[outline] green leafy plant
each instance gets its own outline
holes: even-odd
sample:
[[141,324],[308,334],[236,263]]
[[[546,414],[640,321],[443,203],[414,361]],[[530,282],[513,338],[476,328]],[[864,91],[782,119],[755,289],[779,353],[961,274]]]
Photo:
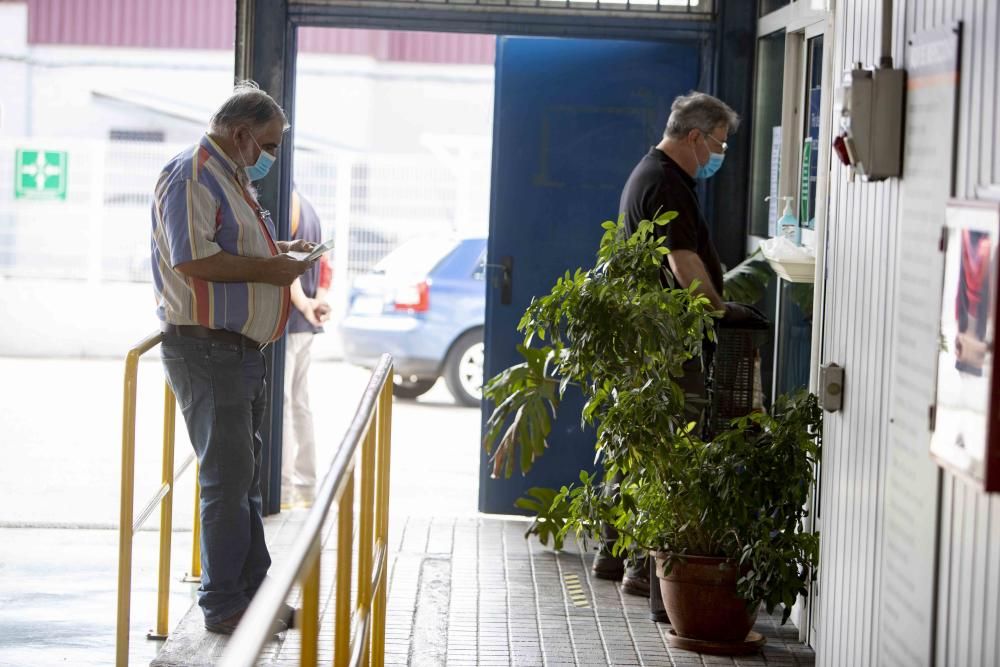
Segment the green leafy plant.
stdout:
[[[547,440],[564,394],[572,386],[584,394],[581,422],[594,426],[597,453],[606,472],[603,479],[582,471],[579,484],[556,490],[534,488],[517,505],[537,513],[529,532],[560,549],[569,532],[598,539],[601,521],[619,529],[613,552],[656,549],[669,551],[675,559],[691,553],[737,559],[742,567],[738,591],[750,604],[785,605],[785,619],[818,562],[818,535],[802,531],[806,503],[820,449],[821,416],[813,395],[777,399],[772,414],[755,413],[739,419],[708,443],[700,439],[686,409],[693,407],[678,383],[686,365],[700,358],[704,338],[714,337],[714,314],[709,301],[692,287],[679,288],[661,268],[667,250],[656,230],[676,216],[669,212],[653,221],[642,221],[633,235],[625,235],[623,223],[606,222],[594,267],[561,276],[548,295],[533,299],[518,327],[525,337],[519,349],[525,361],[498,374],[485,385],[484,396],[496,406],[487,422],[484,445],[492,454],[494,476],[511,475],[517,465],[525,473],[548,446]],[[738,273],[748,284],[733,288],[749,300],[764,269],[747,264]]]
[[667,566],[689,554],[734,559],[742,569],[736,592],[752,606],[762,602],[770,612],[782,604],[784,623],[798,595],[805,595],[819,559],[819,534],[803,531],[807,502],[821,448],[821,414],[815,396],[804,391],[792,397],[778,397],[771,415],[756,412],[733,421],[729,428],[707,443],[689,434],[674,439],[671,449],[644,459],[642,467],[624,472],[624,480],[610,494],[603,492],[603,483],[591,475],[581,474],[581,484],[561,488],[540,516],[558,516],[561,520],[548,527],[598,538],[601,520],[615,526],[619,535],[612,549],[617,554],[629,549],[665,551],[670,555]]
[[671,211],[652,221],[642,221],[634,235],[626,236],[622,222],[606,221],[594,268],[560,276],[549,295],[533,299],[518,327],[525,335],[524,344],[518,348],[525,361],[501,372],[486,384],[483,395],[496,406],[487,422],[484,445],[493,452],[493,474],[511,476],[516,460],[524,473],[545,450],[553,419],[570,384],[582,390],[585,401],[581,416],[583,423],[595,425],[598,446],[606,460],[631,456],[645,448],[657,447],[684,409],[685,396],[675,380],[682,376],[684,363],[700,357],[704,336],[714,337],[714,314],[707,298],[696,292],[697,283],[688,288],[676,287],[661,269],[663,256],[669,252],[653,229],[669,223],[677,214]]
[[752,304],[756,303],[762,299],[770,281],[775,275],[773,270],[758,249],[738,265],[727,271],[724,275],[724,298],[729,301]]
[[565,536],[569,529],[569,523],[571,519],[567,505],[560,499],[557,503],[557,498],[560,493],[553,489],[542,487],[534,487],[529,489],[526,496],[515,501],[515,506],[535,513],[535,518],[526,536],[536,534],[543,545],[547,545],[552,538],[554,550],[562,550]]

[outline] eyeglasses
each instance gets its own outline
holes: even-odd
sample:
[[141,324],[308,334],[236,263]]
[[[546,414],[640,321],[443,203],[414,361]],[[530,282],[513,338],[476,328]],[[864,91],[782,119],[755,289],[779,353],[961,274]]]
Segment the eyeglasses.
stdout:
[[711,139],[721,147],[723,153],[727,152],[727,142],[720,141],[712,135],[707,133],[703,136],[706,136]]

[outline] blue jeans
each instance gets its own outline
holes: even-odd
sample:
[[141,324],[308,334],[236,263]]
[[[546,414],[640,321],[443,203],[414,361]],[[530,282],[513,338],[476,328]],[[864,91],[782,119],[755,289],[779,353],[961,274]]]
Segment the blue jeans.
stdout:
[[165,335],[161,355],[167,379],[177,398],[200,466],[201,503],[200,510],[202,527],[201,542],[202,582],[198,593],[206,624],[222,621],[245,609],[263,581],[271,563],[264,537],[260,485],[262,443],[260,432],[267,406],[264,356],[259,350],[238,345],[181,336]]

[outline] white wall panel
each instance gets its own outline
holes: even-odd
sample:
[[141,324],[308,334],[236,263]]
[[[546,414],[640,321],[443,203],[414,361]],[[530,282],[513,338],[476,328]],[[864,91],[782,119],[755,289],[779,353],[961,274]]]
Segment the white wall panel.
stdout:
[[[1000,504],[1000,496],[984,494],[965,481],[945,472],[942,493],[936,646],[936,665],[959,666],[1000,665]],[[946,20],[961,20],[964,26],[959,111],[959,135],[956,165],[956,196],[963,198],[975,198],[977,186],[1000,183],[1000,151],[995,147],[1000,136],[1000,82],[998,78],[998,40],[1000,36],[1000,14],[996,0],[965,0],[953,3],[944,0],[926,3],[940,5]]]
[[[897,492],[890,492],[889,479],[913,465],[926,474],[925,444],[927,429],[915,424],[908,443],[910,460],[904,460],[890,442],[892,355],[895,341],[909,332],[892,330],[892,315],[901,305],[896,283],[897,270],[920,268],[897,265],[905,254],[906,233],[900,180],[875,185],[849,180],[846,169],[834,164],[830,185],[823,362],[833,361],[847,367],[844,411],[827,415],[821,502],[822,550],[817,647],[817,664],[829,666],[891,664],[1000,665],[1000,502],[945,472],[938,507],[936,483],[916,496],[897,480]],[[961,19],[964,26],[956,156],[956,195],[974,198],[977,186],[1000,182],[1000,129],[1000,68],[997,64],[1000,39],[1000,11],[995,0],[912,0],[896,2],[894,58],[902,64],[905,35]],[[879,3],[868,0],[841,0],[836,3],[834,79],[856,61],[872,65],[878,58]],[[886,524],[928,507],[941,511],[930,518],[938,532],[939,552],[918,540],[906,547],[914,526]],[[910,375],[893,392],[918,396],[933,394],[934,377],[924,366]],[[907,616],[926,615],[928,636],[910,636],[905,632]],[[910,581],[900,566],[908,564],[931,573],[932,581]],[[928,590],[936,596],[937,606],[926,602]],[[932,315],[937,298],[929,298],[926,306]],[[946,164],[935,165],[945,178]]]
[[[884,482],[887,402],[886,381],[889,371],[888,343],[892,334],[889,313],[895,267],[895,225],[898,190],[897,183],[866,184],[859,180],[850,181],[847,170],[835,163],[831,176],[824,345],[822,360],[836,362],[847,368],[844,411],[826,416],[821,508],[822,552],[820,573],[819,630],[816,642],[818,664],[833,666],[874,664],[877,626],[872,620],[879,590],[881,510],[881,488]],[[839,4],[835,19],[833,79],[839,84],[841,73],[855,62],[874,63],[878,55],[878,4],[871,2],[847,2]]]

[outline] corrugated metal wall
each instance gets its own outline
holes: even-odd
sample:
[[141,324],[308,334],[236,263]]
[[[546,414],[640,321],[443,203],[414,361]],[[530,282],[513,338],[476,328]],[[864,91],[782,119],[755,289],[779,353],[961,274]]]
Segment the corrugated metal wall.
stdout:
[[[932,568],[935,551],[915,544],[908,552],[885,536],[899,527],[886,526],[887,478],[905,466],[890,456],[892,342],[901,332],[891,330],[896,301],[894,284],[899,258],[906,254],[897,237],[903,207],[900,180],[877,184],[848,181],[846,170],[835,164],[831,178],[828,248],[827,299],[823,361],[834,361],[848,368],[844,411],[827,417],[821,505],[822,555],[817,646],[818,664],[831,666],[891,664],[1000,665],[1000,498],[983,494],[946,472],[942,475],[939,573],[936,585],[937,601],[934,655],[930,655],[930,636],[893,635],[911,610],[894,608],[896,600],[922,600],[923,591],[915,590],[899,567],[907,558],[922,568]],[[1000,21],[997,0],[911,0],[896,3],[895,59],[903,63],[905,35],[961,19],[964,25],[956,155],[956,196],[974,198],[977,186],[1000,182],[1000,128],[1000,69],[997,64]],[[836,10],[834,78],[858,60],[869,65],[878,59],[880,4],[869,0],[839,0]],[[923,386],[911,387],[917,394],[933,393],[934,378],[928,373],[919,379]],[[918,427],[913,446],[927,452],[924,430]],[[935,506],[936,488],[926,488],[922,500]],[[947,163],[936,165],[946,179]],[[929,622],[934,609],[923,609]],[[924,585],[934,593],[934,581]]]
[[[871,184],[848,180],[848,171],[835,161],[830,180],[826,299],[823,362],[836,362],[846,368],[845,409],[825,417],[820,522],[822,551],[820,573],[818,635],[815,639],[818,664],[832,667],[875,665],[876,644],[874,615],[878,604],[882,519],[882,489],[884,485],[889,396],[886,387],[890,363],[891,322],[889,316],[895,266],[895,224],[900,189],[896,181]],[[833,70],[835,86],[840,84],[840,73],[857,61],[877,62],[879,18],[878,4],[869,0],[838,1],[835,19]]]
[[235,0],[106,0],[28,0],[28,44],[79,45],[102,45],[114,47],[232,49],[235,35]]
[[388,61],[434,63],[454,63],[494,65],[495,56],[495,37],[491,35],[481,35],[458,33],[442,33],[316,28],[302,28],[299,32],[299,48],[305,52],[369,55],[379,60]]
[[[40,0],[28,0],[28,43],[35,45],[66,45],[177,49],[233,49],[235,29],[235,0]],[[299,49],[304,52],[363,55],[384,61],[493,65],[496,39],[491,35],[459,34],[370,30],[303,28],[299,35]]]
[[[1000,495],[986,495],[951,474],[945,473],[942,492],[936,664],[950,666],[1000,665]],[[1000,98],[1000,69],[998,65],[1000,38],[1000,13],[996,0],[925,0],[914,4],[907,18],[911,30],[945,21],[962,20],[964,25],[958,127],[956,197],[975,198],[977,186],[1000,183]]]

